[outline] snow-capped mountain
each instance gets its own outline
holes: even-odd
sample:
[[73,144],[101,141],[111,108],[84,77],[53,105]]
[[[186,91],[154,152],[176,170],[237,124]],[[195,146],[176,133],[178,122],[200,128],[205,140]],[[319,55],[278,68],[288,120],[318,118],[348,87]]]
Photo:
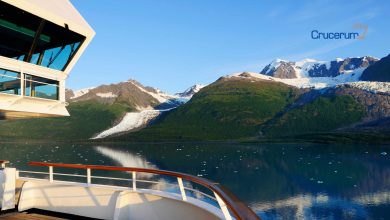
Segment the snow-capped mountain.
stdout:
[[363,57],[349,58],[344,59],[338,58],[336,60],[328,61],[320,61],[312,59],[307,59],[297,62],[293,62],[280,59],[276,59],[266,66],[260,73],[265,75],[272,76],[277,78],[290,79],[296,78],[319,77],[334,77],[355,71],[355,70],[364,69],[378,61],[378,59],[368,56]]
[[[305,59],[301,61],[295,62],[277,59],[268,64],[260,73],[249,72],[235,73],[224,77],[227,78],[238,78],[253,80],[268,80],[280,82],[300,88],[312,88],[319,89],[347,84],[352,87],[372,92],[390,93],[390,82],[383,80],[377,81],[372,75],[374,74],[368,74],[373,68],[375,73],[381,72],[375,69],[385,69],[386,66],[390,66],[390,56],[383,58],[380,60],[369,56],[353,58],[348,58],[344,59],[338,58],[332,61],[320,61],[312,59]],[[381,73],[384,77],[387,73]]]
[[201,90],[202,88],[206,86],[207,85],[197,84],[189,88],[183,92],[179,93],[176,93],[175,95],[180,97],[189,99],[195,94]]
[[280,59],[276,59],[266,66],[260,73],[266,75],[275,77],[280,78],[284,78],[288,79],[293,78],[298,78],[297,72],[295,68],[295,63]]
[[69,89],[66,92],[67,100],[70,102],[75,102],[92,100],[107,104],[112,104],[117,102],[124,103],[139,111],[147,109],[164,109],[176,107],[188,101],[192,96],[194,94],[200,90],[201,86],[197,85],[193,86],[182,93],[178,93],[174,95],[171,95],[153,87],[145,86],[134,80],[129,80],[127,81],[108,85],[104,85],[73,91]]
[[126,113],[118,123],[94,135],[91,139],[99,139],[114,136],[122,133],[136,131],[146,126],[156,119],[162,114],[175,108],[185,103],[204,86],[202,85],[194,85],[183,92],[171,95],[153,87],[144,86],[135,80],[128,80],[128,81],[107,85],[102,85],[97,87],[93,87],[75,91],[68,89],[66,90],[66,94],[68,102],[97,101],[106,104],[113,104],[115,103],[126,104],[134,109],[133,111]]
[[[319,61],[310,59],[294,62],[277,59],[265,67],[260,73],[248,72],[235,73],[221,78],[228,80],[244,80],[252,82],[262,80],[280,82],[292,86],[300,88],[314,88],[314,90],[301,90],[316,95],[329,92],[351,95],[357,99],[366,106],[370,106],[370,121],[389,114],[386,109],[390,109],[387,105],[370,105],[371,102],[376,103],[388,103],[388,97],[390,93],[390,82],[361,81],[364,72],[377,64],[382,64],[377,68],[381,69],[386,64],[375,58],[366,56],[366,57],[339,59],[331,61]],[[104,85],[75,92],[67,90],[67,94],[71,95],[68,100],[71,102],[90,100],[96,100],[104,103],[111,104],[116,102],[123,103],[127,103],[136,109],[126,113],[119,122],[107,129],[99,132],[94,135],[91,139],[98,139],[116,136],[125,133],[140,130],[152,122],[156,122],[161,115],[187,102],[191,97],[202,89],[205,85],[195,85],[182,92],[171,95],[154,88],[145,86],[134,80],[108,85]],[[369,77],[374,77],[370,73]],[[316,90],[326,88],[326,90]]]
[[240,79],[253,81],[260,80],[266,80],[280,82],[288,85],[293,86],[300,88],[309,88],[320,89],[338,86],[341,85],[349,85],[356,88],[372,92],[390,93],[390,82],[380,82],[360,81],[359,79],[364,69],[360,68],[360,69],[353,71],[349,71],[341,75],[334,77],[310,77],[287,79],[283,79],[253,72],[249,72],[235,73],[222,78],[229,79]]

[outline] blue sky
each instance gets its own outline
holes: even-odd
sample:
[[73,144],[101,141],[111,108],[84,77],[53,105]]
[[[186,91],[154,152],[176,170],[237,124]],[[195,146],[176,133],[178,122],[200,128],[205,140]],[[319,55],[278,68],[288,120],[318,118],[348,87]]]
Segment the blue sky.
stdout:
[[[259,72],[264,66],[276,58],[280,58],[295,61],[307,58],[326,60],[356,56],[370,55],[380,58],[390,53],[390,21],[389,16],[390,2],[369,0],[343,1],[339,0],[319,1],[277,1],[243,0],[237,1],[221,0],[70,0],[95,30],[97,34],[71,73],[68,82],[68,87],[76,89],[134,79],[144,84],[172,93],[181,91],[196,83],[211,83],[221,76],[236,72],[247,71]],[[317,30],[324,32],[357,32],[352,26],[358,22],[369,26],[365,40],[311,40],[311,30]]]

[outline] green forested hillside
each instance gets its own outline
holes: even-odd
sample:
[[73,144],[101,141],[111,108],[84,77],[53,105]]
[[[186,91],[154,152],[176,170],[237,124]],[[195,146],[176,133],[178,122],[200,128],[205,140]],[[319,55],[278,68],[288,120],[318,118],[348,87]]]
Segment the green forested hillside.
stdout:
[[350,95],[322,95],[300,107],[289,109],[290,104],[297,100],[303,91],[277,82],[240,80],[235,80],[220,80],[200,91],[190,102],[167,114],[153,125],[140,131],[113,138],[115,140],[207,140],[264,139],[282,138],[297,135],[310,134],[333,131],[338,128],[358,122],[365,116],[365,108],[356,102]]
[[298,108],[288,111],[284,114],[261,128],[265,136],[270,137],[278,137],[321,132],[331,131],[338,128],[349,125],[356,122],[359,122],[365,114],[364,107],[358,103],[350,96],[345,95],[341,96],[331,95],[333,96],[321,96],[312,102]]
[[0,121],[0,140],[11,140],[15,141],[32,140],[48,141],[53,140],[79,140],[88,139],[97,132],[105,129],[111,126],[114,121],[119,118],[128,110],[128,106],[123,106],[119,104],[106,105],[95,102],[76,102],[78,103],[73,103],[68,107],[71,117],[48,118],[32,119],[20,120]]
[[259,126],[272,118],[279,112],[298,98],[300,94],[300,90],[281,83],[265,81],[233,80],[220,79],[216,82],[204,88],[191,99],[191,101],[175,110],[168,113],[155,124],[138,132],[132,133],[114,139],[119,140],[134,139],[193,140],[226,140],[250,137],[257,135]]
[[[311,92],[277,82],[248,78],[222,78],[199,91],[187,104],[165,113],[152,124],[141,130],[102,140],[103,141],[165,141],[242,140],[278,140],[299,137],[307,140],[317,136],[321,139],[340,138],[338,134],[356,139],[355,133],[337,130],[359,122],[366,116],[367,106],[357,102],[351,95],[333,92],[314,92],[318,95],[310,96]],[[95,134],[110,127],[123,116],[125,112],[132,111],[129,106],[118,103],[111,104],[103,104],[91,101],[71,103],[69,107],[70,117],[5,121],[0,121],[0,141],[7,140],[37,140],[42,141],[61,140],[65,141],[86,140],[90,138]],[[311,98],[307,99],[301,97],[307,97],[308,94]]]

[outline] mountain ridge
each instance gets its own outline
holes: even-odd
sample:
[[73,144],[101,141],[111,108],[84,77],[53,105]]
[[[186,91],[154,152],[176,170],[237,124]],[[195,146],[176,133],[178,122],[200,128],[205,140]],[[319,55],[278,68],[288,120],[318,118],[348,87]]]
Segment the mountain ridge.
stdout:
[[374,64],[368,67],[363,73],[361,77],[361,80],[366,81],[373,81],[390,82],[390,53],[388,56],[384,57],[380,60]]
[[69,103],[84,101],[96,101],[100,103],[107,104],[120,103],[128,106],[137,111],[140,111],[148,109],[163,109],[176,107],[186,102],[197,92],[204,86],[197,84],[192,86],[183,92],[171,95],[160,90],[149,86],[145,86],[135,80],[127,80],[127,81],[106,85],[104,84],[99,86],[82,89],[75,91],[68,89],[66,91],[66,99]]
[[365,56],[363,57],[355,57],[342,59],[338,58],[334,60],[328,61],[320,61],[313,59],[306,59],[296,62],[279,59],[273,60],[270,64],[266,65],[260,73],[266,75],[275,77],[288,79],[310,77],[335,77],[345,73],[349,71],[353,71],[360,68],[366,68],[371,65],[378,61],[378,59],[370,56]]
[[[337,59],[338,63],[343,63],[342,73],[325,77],[321,76],[299,75],[300,78],[280,78],[252,72],[241,72],[221,77],[213,83],[205,87],[201,92],[196,94],[190,102],[168,113],[157,123],[140,131],[114,138],[114,140],[142,140],[143,138],[155,140],[173,140],[177,139],[202,140],[211,140],[243,138],[248,138],[252,140],[263,140],[292,138],[297,137],[305,139],[312,137],[318,137],[321,141],[343,139],[344,141],[354,139],[360,141],[371,140],[374,136],[384,140],[381,132],[387,132],[382,128],[389,124],[376,122],[390,117],[390,83],[384,82],[360,81],[361,76],[370,63],[363,60],[374,60],[363,56],[360,60],[362,65],[353,67],[351,63],[358,61],[351,59]],[[274,85],[283,90],[289,88],[293,89],[295,98],[273,113],[272,117],[265,118],[259,114],[249,118],[237,115],[246,112],[255,112],[262,106],[269,105],[279,99],[269,85]],[[257,99],[252,100],[248,104],[239,98],[243,87],[249,88],[254,85],[258,85],[255,89],[242,92],[248,95],[245,99],[261,91],[266,94],[273,94],[272,98],[261,98],[273,100],[269,103],[252,105]],[[318,62],[311,59],[307,59],[303,62]],[[239,106],[243,108],[239,109],[232,106]],[[223,130],[224,126],[230,130]],[[230,86],[221,86],[226,83]],[[210,124],[210,121],[219,120]],[[228,113],[233,108],[234,112]],[[368,130],[375,133],[367,133]],[[215,126],[219,123],[221,127]],[[379,62],[376,58],[374,62]],[[277,62],[286,62],[281,60]]]
[[[145,86],[134,80],[88,88],[78,91],[66,90],[71,118],[62,118],[34,119],[2,122],[0,129],[0,138],[24,140],[39,138],[50,140],[64,140],[68,139],[87,140],[91,138],[101,138],[95,141],[167,141],[239,140],[243,141],[294,140],[345,140],[371,141],[375,139],[386,140],[390,115],[390,82],[360,81],[365,72],[377,65],[386,66],[390,61],[383,58],[367,67],[357,66],[351,71],[352,66],[344,65],[342,74],[327,77],[309,76],[309,71],[299,73],[295,78],[282,78],[251,72],[241,72],[221,77],[207,86],[195,85],[181,93],[170,95],[152,87]],[[297,64],[303,66],[313,66],[314,59],[307,59]],[[386,68],[374,68],[375,75],[387,74]],[[57,131],[52,131],[52,127],[62,127]],[[335,59],[341,63],[346,63],[341,59]],[[331,65],[329,61],[320,65]],[[387,123],[380,123],[383,119]]]

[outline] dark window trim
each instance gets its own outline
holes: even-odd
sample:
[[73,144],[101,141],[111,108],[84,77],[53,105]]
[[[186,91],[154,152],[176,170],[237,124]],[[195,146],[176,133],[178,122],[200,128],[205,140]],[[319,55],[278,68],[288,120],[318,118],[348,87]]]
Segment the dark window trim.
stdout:
[[41,33],[45,25],[46,21],[45,19],[41,19],[40,23],[36,32],[34,36],[33,42],[30,49],[28,54],[25,58],[26,63],[27,62],[30,62],[32,58],[34,52],[36,48],[37,43],[40,38]]
[[[41,34],[42,30],[43,30],[47,20],[46,20],[42,18],[42,21],[41,21],[35,36],[34,37],[33,43],[29,52],[28,57],[23,61],[30,63],[33,56],[33,54]],[[84,37],[84,39],[83,40],[79,42],[79,45],[76,50],[69,58],[64,66],[60,71],[65,71],[69,64],[73,59],[75,55],[79,52],[79,50],[84,43],[87,37],[79,33],[76,33]],[[52,22],[54,24],[64,28],[70,31],[69,27],[65,22],[64,26],[59,25]],[[37,65],[53,70],[58,70],[47,66],[43,66],[39,64],[39,59],[37,62]],[[42,56],[43,56],[43,54],[39,55]]]
[[[24,73],[23,82],[24,80],[24,92],[23,96],[28,97],[39,98],[49,100],[60,100],[60,81],[32,74],[28,73]],[[28,81],[30,84],[30,88],[32,88],[32,83],[36,83],[45,84],[51,86],[56,87],[56,90],[55,99],[39,97],[35,95],[33,96],[30,92],[30,95],[27,95],[27,91]],[[51,80],[57,83],[54,84],[46,83],[47,82],[42,82],[38,80],[33,80],[33,77],[41,78],[42,79]],[[30,79],[26,78],[28,77],[32,77]]]
[[[32,29],[28,29],[32,31],[31,36],[35,32],[32,44],[27,54],[24,54],[25,56],[23,60],[16,59],[16,60],[32,64],[31,61],[34,55],[35,50],[40,39],[42,40],[47,38],[49,37],[43,34],[42,33],[47,23],[51,23],[59,27],[64,28],[69,31],[73,32],[81,36],[82,36],[83,39],[78,42],[79,44],[75,51],[74,52],[69,58],[64,65],[62,69],[51,68],[51,67],[41,65],[43,54],[40,54],[36,64],[35,65],[41,66],[48,69],[57,71],[61,71],[63,72],[68,68],[69,64],[74,58],[74,57],[79,51],[81,47],[85,42],[87,38],[84,34],[76,32],[70,30],[68,24],[64,23],[65,24],[61,25],[49,20],[47,20],[37,15],[27,11],[20,8],[18,8],[19,10],[32,15],[41,20],[36,30]],[[0,0],[0,2],[9,5],[9,4]]]
[[65,70],[68,66],[71,61],[72,61],[74,57],[79,51],[79,50],[85,41],[86,39],[85,35],[84,38],[81,42],[80,40],[80,43],[77,49],[76,50],[70,57],[66,63],[61,71],[65,71]]

